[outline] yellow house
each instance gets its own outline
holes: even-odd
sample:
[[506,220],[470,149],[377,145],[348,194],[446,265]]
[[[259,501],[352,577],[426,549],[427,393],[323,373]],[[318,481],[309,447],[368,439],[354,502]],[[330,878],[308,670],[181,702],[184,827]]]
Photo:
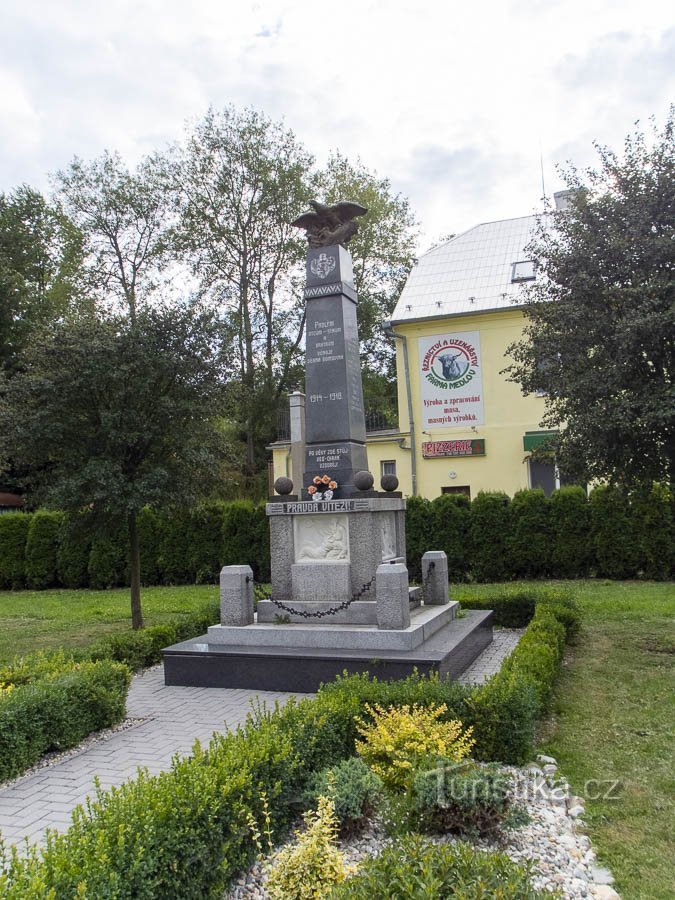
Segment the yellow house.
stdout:
[[[508,381],[502,371],[508,363],[507,347],[521,336],[525,318],[519,303],[523,286],[537,277],[526,250],[536,223],[535,215],[481,224],[424,254],[411,272],[386,330],[396,345],[399,428],[367,433],[368,463],[377,487],[382,474],[397,474],[403,494],[432,498],[444,493],[464,493],[473,498],[480,490],[502,490],[511,495],[521,488],[542,487],[548,493],[560,483],[553,464],[531,460],[529,452],[549,435],[540,426],[545,404],[542,396],[523,396],[518,385]],[[275,476],[292,473],[290,443],[280,442],[273,446]]]

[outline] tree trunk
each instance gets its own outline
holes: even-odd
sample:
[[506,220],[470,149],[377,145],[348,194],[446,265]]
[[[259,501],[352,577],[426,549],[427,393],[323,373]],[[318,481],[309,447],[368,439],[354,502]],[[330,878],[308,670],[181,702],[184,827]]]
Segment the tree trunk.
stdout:
[[129,558],[130,566],[130,593],[132,629],[140,629],[144,627],[141,605],[140,582],[140,552],[136,516],[136,512],[130,512],[128,517]]

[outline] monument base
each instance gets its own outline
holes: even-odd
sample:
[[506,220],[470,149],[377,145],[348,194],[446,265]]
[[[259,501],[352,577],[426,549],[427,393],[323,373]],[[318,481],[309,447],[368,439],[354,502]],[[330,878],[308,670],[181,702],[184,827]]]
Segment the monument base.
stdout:
[[[246,632],[252,636],[266,626],[246,626],[237,630],[230,643],[214,643],[212,639],[213,627],[204,635],[163,649],[165,684],[173,686],[225,687],[303,693],[316,691],[321,683],[329,682],[342,673],[369,673],[379,679],[392,680],[405,677],[416,670],[422,674],[438,672],[441,677],[451,679],[458,677],[492,641],[492,611],[468,610],[461,619],[451,617],[430,618],[439,627],[413,647],[396,649],[384,646],[370,646],[366,638],[369,634],[383,641],[383,635],[391,634],[366,625],[357,629],[361,636],[358,647],[294,645],[291,625],[285,629],[284,643],[243,643],[236,638]],[[411,614],[411,630],[422,625],[420,618],[422,611],[430,612],[429,608],[422,607]],[[325,634],[326,628],[317,629]]]

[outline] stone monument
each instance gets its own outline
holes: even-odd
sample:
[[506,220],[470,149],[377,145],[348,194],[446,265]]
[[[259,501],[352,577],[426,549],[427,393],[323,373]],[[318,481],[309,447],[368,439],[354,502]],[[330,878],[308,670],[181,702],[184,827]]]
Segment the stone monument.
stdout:
[[371,671],[379,677],[398,677],[416,669],[454,676],[464,669],[492,639],[491,613],[475,611],[456,619],[458,604],[449,600],[447,560],[443,551],[429,551],[422,559],[423,587],[409,587],[405,539],[405,501],[396,490],[396,480],[383,480],[386,491],[377,491],[367,463],[365,422],[356,315],[358,299],[347,244],[358,229],[354,219],[367,211],[351,201],[328,206],[312,201],[314,211],[303,214],[293,224],[306,229],[309,243],[306,266],[306,388],[304,476],[300,486],[283,477],[276,482],[277,493],[267,505],[270,528],[271,568],[271,598],[260,600],[254,613],[253,572],[246,564],[225,567],[221,573],[221,624],[210,627],[206,636],[164,650],[166,684],[212,685],[309,691],[343,671]]

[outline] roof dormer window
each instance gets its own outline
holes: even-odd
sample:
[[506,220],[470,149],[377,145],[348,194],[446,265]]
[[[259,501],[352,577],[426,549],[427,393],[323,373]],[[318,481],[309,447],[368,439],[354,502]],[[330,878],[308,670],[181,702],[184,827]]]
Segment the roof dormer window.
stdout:
[[535,263],[531,260],[525,260],[512,263],[512,268],[511,283],[517,283],[535,280]]

